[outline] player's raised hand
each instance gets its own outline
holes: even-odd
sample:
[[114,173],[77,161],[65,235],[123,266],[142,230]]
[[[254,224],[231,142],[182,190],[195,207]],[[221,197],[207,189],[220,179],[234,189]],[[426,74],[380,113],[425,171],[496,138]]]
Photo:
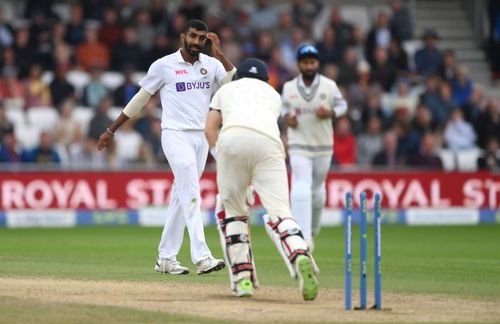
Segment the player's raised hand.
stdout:
[[294,115],[288,114],[286,115],[285,116],[285,122],[287,126],[292,128],[296,128],[298,124],[297,117]]
[[113,138],[113,134],[107,131],[104,131],[100,136],[98,140],[97,147],[99,151],[103,151],[104,148],[111,142]]
[[211,41],[212,45],[212,50],[215,57],[218,58],[222,56],[223,56],[223,54],[220,43],[220,39],[219,39],[217,34],[213,32],[208,32],[206,36]]
[[329,109],[322,106],[316,110],[316,114],[315,112],[317,118],[322,119],[332,118],[335,116],[335,112],[334,111]]

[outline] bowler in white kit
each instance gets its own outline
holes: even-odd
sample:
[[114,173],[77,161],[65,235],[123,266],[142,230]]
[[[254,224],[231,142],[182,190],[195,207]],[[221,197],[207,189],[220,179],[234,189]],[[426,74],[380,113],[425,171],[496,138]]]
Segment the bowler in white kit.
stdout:
[[[209,149],[204,133],[204,128],[212,95],[223,83],[229,82],[236,70],[233,65],[223,54],[218,37],[215,33],[208,32],[206,24],[200,20],[192,19],[187,22],[180,36],[182,47],[176,52],[159,59],[151,64],[146,76],[139,82],[140,90],[130,101],[119,116],[100,137],[97,149],[102,150],[112,139],[117,129],[130,118],[137,114],[154,94],[159,91],[162,105],[161,141],[163,150],[174,175],[174,182],[166,214],[165,223],[158,249],[159,253],[155,268],[156,272],[174,274],[187,274],[190,270],[178,262],[176,258],[182,244],[185,227],[187,227],[190,240],[191,261],[196,265],[198,275],[222,269],[225,265],[223,260],[214,258],[205,241],[204,231],[201,215],[201,201],[199,180],[204,169]],[[201,53],[207,39],[211,40],[214,58]]]

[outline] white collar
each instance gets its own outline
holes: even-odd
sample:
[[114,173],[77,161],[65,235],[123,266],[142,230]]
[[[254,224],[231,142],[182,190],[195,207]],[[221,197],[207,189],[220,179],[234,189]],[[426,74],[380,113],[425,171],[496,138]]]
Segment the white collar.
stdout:
[[[179,63],[183,63],[190,64],[189,62],[185,61],[183,57],[182,58],[181,49],[180,47],[175,53],[176,58]],[[201,58],[202,54],[201,52],[198,56],[198,60],[197,61],[201,63]],[[196,61],[195,62],[196,64]]]

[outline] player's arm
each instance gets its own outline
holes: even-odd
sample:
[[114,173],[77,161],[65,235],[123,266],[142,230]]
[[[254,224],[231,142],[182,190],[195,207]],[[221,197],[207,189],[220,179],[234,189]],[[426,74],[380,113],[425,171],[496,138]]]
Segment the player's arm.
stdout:
[[316,110],[316,117],[320,119],[329,119],[338,117],[346,113],[347,109],[347,103],[337,86],[335,84],[333,91],[333,101],[331,105],[332,109],[322,106]]
[[122,112],[112,123],[100,136],[98,142],[98,150],[101,151],[110,143],[114,136],[116,132],[123,124],[140,112],[149,100],[151,96],[147,91],[141,88],[135,96],[131,99]]
[[233,76],[236,72],[236,68],[228,58],[224,54],[221,48],[220,41],[217,34],[212,32],[207,33],[207,38],[211,41],[212,45],[212,50],[215,58],[216,58],[223,64],[224,68],[227,73],[226,77],[221,80],[222,84],[224,84],[232,80]]
[[222,119],[221,112],[218,110],[214,109],[210,109],[207,119],[205,129],[205,135],[209,144],[210,149],[214,148],[218,138],[218,131],[222,124]]

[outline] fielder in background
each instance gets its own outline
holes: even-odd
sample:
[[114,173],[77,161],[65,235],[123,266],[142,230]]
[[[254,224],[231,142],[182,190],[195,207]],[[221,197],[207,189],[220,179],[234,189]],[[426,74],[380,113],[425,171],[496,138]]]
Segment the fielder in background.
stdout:
[[[318,294],[317,267],[309,253],[300,228],[294,219],[290,210],[288,184],[284,147],[281,141],[277,121],[280,114],[281,104],[280,95],[267,83],[268,73],[265,63],[257,59],[250,58],[242,61],[236,74],[236,80],[223,86],[214,96],[211,103],[205,131],[210,147],[216,146],[217,166],[217,178],[220,200],[223,210],[216,210],[221,241],[229,271],[230,281],[233,294],[240,297],[253,295],[253,290],[258,284],[249,235],[248,208],[246,200],[248,186],[252,184],[258,194],[267,213],[264,217],[266,231],[277,247],[289,269],[291,275],[299,280],[302,295],[305,300],[314,300]],[[222,124],[219,136],[218,131]]]
[[[190,239],[190,249],[192,262],[196,265],[198,274],[207,273],[222,269],[225,261],[213,257],[206,243],[201,215],[201,201],[199,181],[205,166],[209,148],[203,132],[211,98],[215,90],[222,84],[230,81],[236,70],[232,64],[223,54],[218,37],[215,33],[207,32],[207,26],[203,21],[194,19],[187,22],[180,36],[182,47],[176,52],[159,59],[151,64],[146,76],[138,84],[142,87],[126,106],[121,114],[100,137],[97,149],[102,150],[112,139],[118,128],[142,109],[152,95],[159,91],[162,105],[162,130],[161,141],[163,150],[174,175],[174,182],[166,215],[165,224],[159,246],[159,255],[155,268],[157,272],[173,274],[188,274],[190,269],[181,265],[176,258],[182,244],[185,227],[187,226]],[[207,39],[211,40],[214,58],[201,53]]]
[[314,46],[305,44],[299,47],[297,51],[298,68],[300,72],[298,76],[284,84],[282,95],[283,107],[282,111],[285,115],[285,122],[287,126],[288,152],[291,168],[291,204],[292,212],[303,231],[304,238],[307,242],[311,252],[314,248],[313,236],[319,234],[321,217],[326,200],[325,180],[330,167],[333,154],[333,128],[332,119],[343,115],[347,110],[347,105],[335,82],[319,74],[320,63],[318,50]]

